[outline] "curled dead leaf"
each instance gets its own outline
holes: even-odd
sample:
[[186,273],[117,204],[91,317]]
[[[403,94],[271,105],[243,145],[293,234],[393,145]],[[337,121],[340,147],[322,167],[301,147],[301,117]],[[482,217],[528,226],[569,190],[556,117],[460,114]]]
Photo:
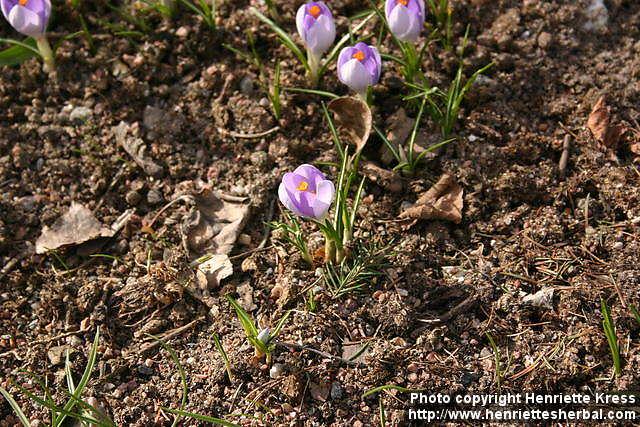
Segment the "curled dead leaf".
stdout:
[[373,122],[372,113],[367,103],[359,98],[353,97],[343,97],[332,100],[328,105],[328,109],[333,112],[335,122],[342,138],[356,145],[356,151],[360,153],[368,141],[371,131]]
[[460,223],[462,219],[463,199],[463,188],[457,183],[452,175],[448,174],[443,174],[440,179],[411,206],[405,210],[400,214],[400,218],[419,220],[442,220],[451,221],[455,223]]
[[233,247],[245,223],[249,213],[249,206],[246,202],[246,198],[230,196],[214,191],[210,188],[191,183],[192,188],[191,192],[195,205],[183,222],[183,234],[186,247],[192,255],[213,254],[229,254]]
[[622,136],[626,131],[625,127],[621,125],[614,125],[612,122],[611,108],[607,103],[605,95],[598,99],[591,112],[588,119],[587,125],[596,140],[608,148],[617,149],[620,140]]

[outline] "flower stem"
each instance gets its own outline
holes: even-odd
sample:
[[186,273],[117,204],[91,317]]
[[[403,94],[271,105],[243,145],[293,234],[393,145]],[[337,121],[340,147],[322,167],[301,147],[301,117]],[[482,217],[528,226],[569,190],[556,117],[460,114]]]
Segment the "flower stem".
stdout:
[[333,262],[335,260],[336,256],[336,246],[334,241],[325,236],[325,263]]
[[38,50],[43,59],[44,63],[43,70],[50,74],[55,74],[55,63],[53,53],[49,43],[45,35],[36,38],[36,42]]
[[319,71],[321,58],[317,55],[312,52],[311,50],[307,49],[307,59],[308,61],[310,78],[312,87],[317,87],[319,82]]

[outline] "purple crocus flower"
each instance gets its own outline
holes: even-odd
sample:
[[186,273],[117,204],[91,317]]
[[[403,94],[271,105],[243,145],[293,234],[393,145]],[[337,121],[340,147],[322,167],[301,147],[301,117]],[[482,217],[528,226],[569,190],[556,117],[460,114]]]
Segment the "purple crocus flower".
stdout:
[[329,48],[334,42],[336,35],[335,23],[331,12],[324,2],[321,1],[317,2],[313,1],[301,6],[298,10],[296,17],[296,21],[297,29],[309,52],[317,57],[321,57]]
[[25,35],[37,38],[41,38],[45,32],[51,12],[51,5],[50,0],[0,0],[1,7],[3,14],[10,24],[19,32]]
[[284,206],[298,216],[319,220],[324,219],[334,198],[335,192],[334,184],[326,178],[324,174],[312,165],[305,164],[300,166],[292,173],[286,173],[283,178],[278,191],[279,198]]
[[380,79],[382,64],[380,55],[377,49],[362,42],[354,46],[344,48],[339,55],[337,67],[338,75],[340,81],[362,96],[365,96],[368,87],[376,84]]
[[422,30],[425,19],[425,7],[424,0],[386,0],[385,8],[385,12],[389,27],[392,33],[400,40],[406,42],[416,42]]

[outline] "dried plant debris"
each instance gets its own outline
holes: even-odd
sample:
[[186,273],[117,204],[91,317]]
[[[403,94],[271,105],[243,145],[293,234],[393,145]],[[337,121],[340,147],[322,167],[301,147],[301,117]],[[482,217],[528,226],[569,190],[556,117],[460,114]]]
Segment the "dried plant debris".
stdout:
[[400,218],[419,220],[444,220],[456,223],[460,223],[462,219],[463,199],[463,188],[457,183],[452,175],[444,173],[438,181],[411,206],[406,209],[400,214]]
[[618,124],[614,124],[612,118],[611,107],[607,104],[606,97],[603,96],[598,99],[591,112],[588,119],[587,125],[596,140],[608,148],[615,150],[617,149],[621,138],[626,131],[626,127]]
[[138,137],[129,135],[132,130],[132,126],[125,122],[121,122],[113,128],[113,133],[118,144],[122,146],[123,148],[143,170],[146,174],[157,178],[162,177],[164,172],[163,168],[152,159],[150,157],[147,152],[147,148],[143,140]]
[[363,174],[371,181],[376,183],[394,193],[401,192],[403,189],[403,183],[401,177],[393,171],[379,167],[375,163],[367,161],[362,164],[361,166]]
[[200,184],[192,184],[192,195],[195,203],[194,207],[185,219],[182,226],[185,245],[191,255],[199,256],[203,254],[229,254],[233,247],[247,219],[249,212],[249,206],[246,202],[247,198],[236,197],[227,195],[214,191],[208,187],[197,188]]
[[134,211],[128,210],[123,214],[113,223],[111,227],[107,227],[97,220],[91,211],[83,205],[73,201],[69,210],[50,227],[45,226],[36,242],[36,253],[41,254],[61,248],[74,245],[79,245],[100,238],[109,238],[114,236],[128,221]]
[[371,132],[373,122],[371,110],[367,104],[361,99],[354,97],[341,97],[330,102],[328,106],[329,110],[333,112],[335,121],[343,139],[350,142],[355,145],[357,152],[361,152],[368,140]]
[[[415,123],[415,119],[408,117],[404,108],[400,108],[386,120],[386,128],[389,129],[386,136],[388,141],[398,150],[402,147],[411,133]],[[388,148],[384,144],[380,148],[380,157],[383,163],[387,165],[392,163],[394,161],[394,157]]]
[[233,274],[233,267],[228,255],[224,254],[206,256],[204,260],[197,265],[196,272],[197,284],[205,296],[208,295],[208,290],[218,288],[222,280],[229,277]]

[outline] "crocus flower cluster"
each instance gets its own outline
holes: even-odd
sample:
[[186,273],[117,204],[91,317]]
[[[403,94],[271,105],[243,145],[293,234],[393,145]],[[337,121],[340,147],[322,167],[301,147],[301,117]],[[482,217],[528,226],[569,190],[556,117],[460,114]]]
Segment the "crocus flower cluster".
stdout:
[[425,5],[423,0],[386,0],[385,7],[385,13],[389,27],[394,36],[401,41],[415,43],[421,33],[425,20]]
[[0,0],[0,5],[4,16],[15,30],[27,36],[32,37],[36,40],[37,46],[45,64],[45,71],[54,72],[54,64],[53,53],[49,44],[46,38],[46,31],[51,12],[51,5],[50,0]]
[[299,167],[292,173],[286,173],[279,187],[279,198],[283,205],[292,212],[299,216],[320,221],[325,218],[332,203],[335,195],[335,189],[334,185],[331,181],[326,179],[325,175],[315,167],[311,165],[306,164]]

